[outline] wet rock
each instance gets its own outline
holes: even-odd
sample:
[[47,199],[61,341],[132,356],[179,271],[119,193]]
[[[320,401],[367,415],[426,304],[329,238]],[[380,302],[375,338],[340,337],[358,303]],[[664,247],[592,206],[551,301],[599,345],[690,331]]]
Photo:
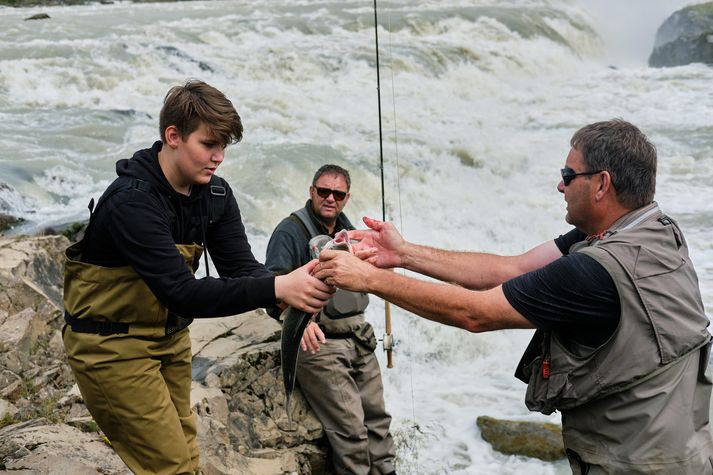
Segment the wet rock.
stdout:
[[22,218],[15,217],[7,214],[0,213],[0,232],[5,230],[10,229],[15,225],[23,222]]
[[64,236],[72,243],[77,242],[83,238],[86,228],[88,224],[88,220],[77,222],[69,222],[42,229],[38,234],[42,236],[53,235],[60,235]]
[[653,67],[663,67],[683,65],[696,62],[713,64],[713,2],[708,2],[686,7],[673,13],[658,29],[653,50],[649,58],[649,65]]
[[486,416],[479,416],[477,420],[477,425],[481,432],[482,438],[491,444],[495,450],[508,455],[522,455],[548,461],[558,460],[566,456],[565,455],[560,425],[534,422],[501,420]]
[[32,20],[39,20],[50,19],[50,17],[48,14],[44,13],[40,13],[31,16],[24,19],[25,21]]

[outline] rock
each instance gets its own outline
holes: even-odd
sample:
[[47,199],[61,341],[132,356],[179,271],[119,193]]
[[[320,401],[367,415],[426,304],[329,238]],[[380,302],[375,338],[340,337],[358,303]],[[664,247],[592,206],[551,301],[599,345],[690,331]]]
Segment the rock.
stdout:
[[24,19],[25,21],[32,20],[37,20],[50,19],[50,17],[48,14],[44,13],[39,13],[41,14],[36,14],[31,16]]
[[44,236],[51,235],[64,235],[70,242],[75,243],[82,239],[84,236],[85,231],[88,224],[88,220],[77,222],[69,222],[45,228],[38,232],[38,235]]
[[0,420],[4,419],[7,416],[14,416],[19,410],[10,402],[4,399],[0,399]]
[[0,232],[5,230],[10,229],[16,224],[23,222],[24,219],[5,214],[0,213]]
[[713,64],[713,2],[688,6],[673,13],[658,29],[653,50],[649,58],[649,66],[656,67],[678,66],[696,62]]
[[21,378],[17,377],[19,379],[13,380],[3,387],[3,388],[0,392],[0,396],[5,399],[12,401],[17,401],[25,389],[25,385]]
[[62,308],[63,262],[63,251],[70,243],[64,236],[43,236],[34,238],[22,237],[0,237],[0,311],[6,311],[11,315],[28,308],[34,309],[48,321],[58,317]]
[[36,312],[29,307],[20,312],[7,318],[4,323],[0,326],[0,348],[12,348],[29,357],[31,347],[35,345],[41,336],[47,333],[47,326]]
[[70,406],[80,402],[84,402],[80,392],[77,384],[75,383],[65,394],[62,398],[57,401],[57,406]]
[[558,460],[565,457],[561,428],[558,424],[501,420],[486,416],[479,416],[477,420],[477,425],[481,432],[482,438],[491,444],[495,450],[508,455],[522,455],[548,461]]
[[199,429],[199,444],[202,458],[211,469],[203,469],[207,473],[221,474],[240,466],[238,473],[280,474],[292,471],[299,473],[321,473],[312,471],[314,467],[326,466],[326,454],[321,426],[299,390],[295,392],[293,413],[294,427],[288,427],[284,405],[284,392],[281,377],[279,351],[280,326],[261,310],[233,318],[197,320],[191,327],[194,358],[194,380],[192,396]]
[[25,470],[33,474],[60,474],[95,475],[99,474],[130,475],[131,473],[115,452],[105,444],[98,433],[87,433],[64,424],[49,424],[46,420],[37,419],[32,421],[11,425],[0,429],[0,459],[11,473],[23,473],[19,470]]

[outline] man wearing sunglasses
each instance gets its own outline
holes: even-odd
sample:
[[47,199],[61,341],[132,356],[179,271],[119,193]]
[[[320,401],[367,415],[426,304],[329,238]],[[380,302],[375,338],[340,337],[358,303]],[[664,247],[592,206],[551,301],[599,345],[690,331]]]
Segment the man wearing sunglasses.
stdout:
[[[364,218],[369,230],[351,232],[350,237],[361,241],[358,257],[332,251],[322,252],[315,276],[340,288],[373,293],[427,319],[477,332],[514,328],[537,329],[517,368],[516,376],[528,384],[525,401],[529,409],[549,414],[557,410],[562,412],[563,439],[574,474],[713,474],[713,443],[709,429],[709,409],[712,379],[708,364],[711,338],[696,276],[683,235],[675,221],[663,213],[654,200],[657,151],[638,127],[619,119],[587,125],[574,134],[558,187],[567,205],[566,221],[575,228],[518,256],[446,251],[408,243],[391,224]],[[383,269],[401,267],[459,286],[420,281]]]
[[[391,419],[385,408],[380,368],[374,353],[376,342],[373,329],[364,318],[364,311],[368,304],[368,297],[365,293],[337,290],[322,311],[317,314],[305,329],[297,365],[297,378],[303,393],[322,424],[331,447],[334,469],[337,474],[381,475],[394,473],[394,443],[389,430]],[[304,207],[294,212],[277,225],[269,241],[266,253],[266,267],[278,275],[288,273],[311,260],[309,241],[320,234],[334,237],[338,231],[355,229],[342,211],[348,202],[351,181],[348,171],[336,165],[324,165],[318,169],[309,188],[310,198]],[[279,319],[279,309],[271,309],[269,314]]]

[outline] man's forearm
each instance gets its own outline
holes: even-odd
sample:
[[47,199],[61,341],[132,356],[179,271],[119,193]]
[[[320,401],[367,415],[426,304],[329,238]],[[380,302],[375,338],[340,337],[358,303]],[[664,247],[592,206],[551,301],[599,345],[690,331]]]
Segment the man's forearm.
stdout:
[[376,269],[369,274],[367,291],[387,300],[404,309],[430,320],[474,332],[481,332],[507,328],[532,328],[531,324],[511,307],[505,298],[500,287],[483,292],[472,291],[453,285],[428,282],[403,276],[397,273],[385,270]]
[[486,253],[450,251],[409,243],[405,246],[401,255],[403,268],[447,282],[455,283],[469,289],[480,290],[493,288],[514,277],[523,273],[518,264],[518,256],[503,256]]

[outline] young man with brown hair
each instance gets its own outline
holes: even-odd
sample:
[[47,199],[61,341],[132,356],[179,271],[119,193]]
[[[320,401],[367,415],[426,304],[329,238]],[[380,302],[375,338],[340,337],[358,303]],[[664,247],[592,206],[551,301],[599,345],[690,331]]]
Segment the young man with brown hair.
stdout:
[[[194,80],[168,90],[160,116],[160,138],[151,148],[137,151],[131,159],[118,160],[116,167],[118,177],[105,191],[91,215],[84,239],[67,250],[64,296],[66,326],[62,332],[70,363],[88,409],[125,463],[137,474],[197,474],[199,463],[195,424],[190,406],[191,348],[188,327],[193,318],[222,317],[276,304],[278,300],[308,312],[318,311],[331,294],[331,288],[308,274],[316,262],[309,263],[289,274],[275,277],[253,257],[237,203],[228,183],[214,174],[223,160],[226,146],[241,140],[243,129],[240,118],[231,102],[219,91],[203,82]],[[201,254],[208,249],[220,277],[194,278]]]

